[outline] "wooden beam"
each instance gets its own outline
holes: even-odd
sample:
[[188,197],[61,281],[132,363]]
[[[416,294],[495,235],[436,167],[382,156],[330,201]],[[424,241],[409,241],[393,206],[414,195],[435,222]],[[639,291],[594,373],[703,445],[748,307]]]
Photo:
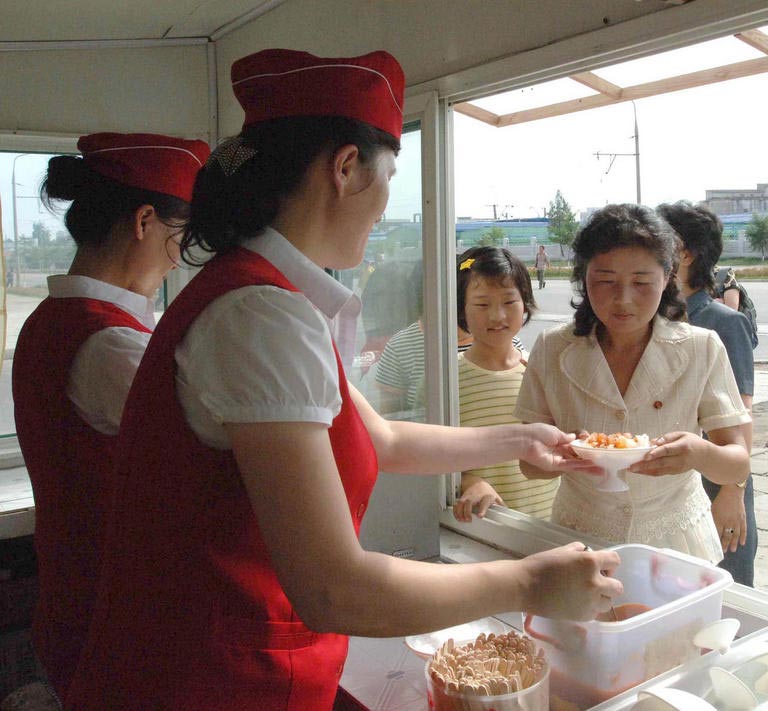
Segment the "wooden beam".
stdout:
[[453,109],[457,112],[479,120],[495,127],[499,127],[499,116],[492,112],[486,110],[473,104],[466,102],[453,104]]
[[622,95],[622,88],[606,80],[591,72],[582,72],[582,73],[571,75],[569,78],[600,93],[615,99],[620,99]]
[[733,36],[756,49],[768,55],[768,35],[759,30],[748,30],[737,34]]
[[614,104],[648,97],[768,72],[768,57],[764,57],[718,67],[623,88],[620,99],[616,99],[601,94],[516,112],[499,116],[497,126],[502,127]]

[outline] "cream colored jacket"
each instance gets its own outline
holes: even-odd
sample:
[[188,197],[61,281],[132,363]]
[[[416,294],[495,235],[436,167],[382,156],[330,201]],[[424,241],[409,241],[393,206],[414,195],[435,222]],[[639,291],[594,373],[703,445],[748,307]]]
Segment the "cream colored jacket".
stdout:
[[[623,398],[594,335],[583,337],[573,336],[573,322],[541,333],[532,349],[515,413],[523,422],[549,422],[566,431],[647,433],[651,438],[676,430],[698,433],[749,422],[750,414],[743,406],[724,346],[714,331],[655,317],[653,333]],[[682,474],[658,477],[626,473],[629,492],[610,493],[598,491],[591,475],[574,473],[562,476],[552,515],[553,522],[599,537],[609,543],[640,543],[671,548],[716,562],[722,558],[721,544],[710,513],[710,502],[703,489],[698,471],[690,470]]]

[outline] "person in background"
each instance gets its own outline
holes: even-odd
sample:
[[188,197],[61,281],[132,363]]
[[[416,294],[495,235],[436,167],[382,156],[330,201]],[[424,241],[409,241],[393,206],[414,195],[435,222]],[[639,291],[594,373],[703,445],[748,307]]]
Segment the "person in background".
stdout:
[[[750,323],[745,315],[715,300],[713,270],[722,253],[723,243],[723,227],[719,217],[706,207],[685,201],[659,205],[656,211],[673,227],[683,244],[678,271],[678,280],[685,297],[689,323],[714,330],[724,344],[744,407],[751,412],[754,389],[754,366]],[[754,581],[754,564],[758,539],[754,507],[753,477],[749,476],[742,481],[721,486],[703,478],[702,483],[712,503],[712,514],[720,536],[725,558],[718,565],[730,572],[736,582],[752,586]],[[747,449],[752,450],[752,423],[744,426]]]
[[546,271],[550,266],[550,261],[544,245],[539,245],[539,247],[535,257],[535,267],[537,272],[538,282],[538,288],[543,289],[546,285]]
[[[362,308],[361,322],[366,339],[359,351],[373,353],[378,362],[389,339],[396,333],[412,324],[421,316],[422,308],[421,281],[417,292],[414,288],[414,268],[412,262],[391,259],[386,261],[381,254],[381,259],[377,258],[375,269],[370,275],[360,296]],[[420,277],[421,269],[420,262],[417,267]]]
[[375,381],[379,394],[379,413],[387,414],[424,409],[425,348],[422,318],[423,314],[423,269],[420,261],[413,266],[407,281],[407,291],[410,301],[415,305],[419,318],[394,334],[386,341],[375,369]]
[[[688,324],[674,272],[680,243],[672,228],[651,209],[640,205],[609,205],[595,213],[574,240],[574,281],[576,289],[574,322],[542,332],[532,349],[515,413],[522,421],[551,423],[565,431],[647,434],[657,446],[626,472],[627,491],[601,492],[597,478],[580,472],[563,475],[553,506],[552,521],[613,544],[637,543],[670,548],[717,563],[723,558],[722,539],[710,513],[710,502],[702,486],[702,476],[717,484],[733,485],[748,478],[750,460],[746,444],[751,418],[741,399],[724,346],[715,332]],[[553,476],[523,461],[522,472],[533,478]]]
[[[423,322],[421,317],[389,338],[375,367],[375,380],[379,393],[379,413],[388,414],[423,409],[425,405],[425,347]],[[422,279],[423,271],[420,263],[414,268],[410,281],[413,292],[417,297],[419,312],[423,313]],[[459,354],[472,346],[472,335],[457,326],[457,347]],[[513,345],[525,355],[522,343],[518,337],[513,336]]]
[[[459,354],[458,368],[460,425],[470,427],[517,423],[513,413],[525,370],[525,364],[520,350],[514,345],[514,338],[536,310],[529,273],[524,264],[506,248],[486,246],[468,249],[458,258],[457,284],[458,325],[473,336],[473,342],[469,349]],[[490,505],[501,504],[538,518],[549,518],[558,483],[556,479],[529,480],[521,474],[518,461],[513,460],[461,472],[461,493],[452,510],[458,521],[471,521],[473,511],[480,517],[484,517]]]
[[738,286],[738,282],[733,267],[719,267],[713,266],[714,274],[714,293],[715,299],[721,301],[727,306],[734,310],[739,310],[740,294]]
[[759,343],[757,316],[756,309],[744,286],[738,282],[733,267],[722,266],[714,269],[714,299],[722,302],[727,306],[742,313],[747,317],[750,328],[750,340],[753,350]]
[[117,488],[95,619],[65,706],[73,710],[262,711],[332,708],[347,651],[347,635],[394,636],[431,631],[506,610],[532,610],[541,615],[587,619],[609,608],[622,583],[600,573],[614,571],[620,560],[614,551],[589,552],[578,542],[526,558],[465,565],[442,565],[397,558],[361,549],[357,535],[378,470],[428,475],[522,457],[544,468],[582,468],[567,452],[573,438],[548,425],[459,428],[383,420],[347,380],[326,322],[352,294],[324,270],[354,268],[363,258],[370,230],[386,207],[402,127],[403,73],[393,56],[380,51],[357,57],[325,58],[294,50],[270,49],[240,59],[232,65],[232,87],[246,114],[242,133],[220,144],[196,179],[191,218],[181,246],[185,255],[198,245],[214,255],[169,307],[154,333],[126,404],[120,440]]
[[96,133],[78,139],[80,154],[51,157],[41,190],[42,200],[51,208],[70,200],[64,221],[78,248],[67,274],[48,276],[48,295],[23,324],[15,351],[12,381],[16,429],[35,498],[35,542],[39,574],[39,595],[33,621],[33,646],[57,694],[63,699],[74,672],[92,613],[104,539],[105,511],[111,489],[117,438],[125,399],[155,324],[152,303],[165,275],[176,265],[183,225],[188,216],[194,178],[209,154],[207,143],[149,134]]

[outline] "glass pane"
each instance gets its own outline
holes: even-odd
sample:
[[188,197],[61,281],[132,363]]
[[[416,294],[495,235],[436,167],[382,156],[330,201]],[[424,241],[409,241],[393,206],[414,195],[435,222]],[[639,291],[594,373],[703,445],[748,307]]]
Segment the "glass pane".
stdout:
[[[497,128],[456,112],[453,118],[457,254],[481,241],[507,247],[530,268],[538,310],[529,323],[518,331],[523,344],[530,351],[540,333],[572,319],[569,240],[595,209],[613,202],[641,202],[650,206],[682,199],[708,203],[725,224],[724,264],[760,257],[759,251],[753,251],[743,232],[753,210],[765,212],[765,167],[768,157],[761,100],[768,88],[768,74],[764,73],[572,113]],[[733,38],[724,39],[595,71],[598,75],[621,85],[648,82],[673,73],[700,70],[744,59],[756,51]],[[539,86],[473,102],[495,112],[517,109],[515,100],[537,94]],[[504,497],[508,504],[521,510],[531,498],[533,482],[514,480],[511,469],[504,482],[496,472],[498,487],[516,485],[515,496]],[[471,389],[481,377],[459,368],[459,403],[473,405]],[[547,93],[539,108],[572,99],[566,79],[541,85],[546,90],[565,88],[561,95]],[[535,261],[539,246],[544,246],[550,261],[538,282]],[[685,67],[669,61],[685,54]],[[515,394],[505,410],[512,413]],[[492,360],[486,358],[487,370],[494,370]],[[469,414],[478,417],[479,406]],[[643,71],[627,75],[629,69]]]
[[405,127],[401,142],[402,146],[397,162],[397,171],[390,184],[390,196],[386,212],[371,234],[363,263],[356,269],[342,272],[340,278],[361,297],[363,308],[358,327],[356,355],[349,378],[380,413],[393,419],[423,420],[425,391],[424,374],[424,338],[421,325],[423,298],[421,204],[421,133],[417,124]]
[[18,334],[27,317],[47,294],[46,278],[49,274],[66,272],[74,254],[74,244],[68,234],[61,218],[50,214],[39,199],[39,189],[50,155],[33,153],[0,153],[0,199],[2,203],[2,223],[5,272],[7,318],[5,350],[0,375],[0,436],[9,436],[15,433],[11,395],[11,376],[12,360]]

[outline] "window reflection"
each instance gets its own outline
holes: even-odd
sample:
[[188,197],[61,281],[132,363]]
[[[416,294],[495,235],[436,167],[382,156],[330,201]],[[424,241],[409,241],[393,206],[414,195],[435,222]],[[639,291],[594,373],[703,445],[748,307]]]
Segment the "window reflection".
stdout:
[[358,324],[356,354],[349,378],[381,414],[392,419],[423,421],[425,416],[424,339],[421,324],[423,304],[422,233],[420,217],[421,203],[421,135],[418,126],[406,126],[402,139],[402,149],[397,161],[397,172],[390,183],[390,198],[386,213],[371,233],[363,262],[355,269],[342,272],[339,278],[359,295],[362,303],[362,312]]

